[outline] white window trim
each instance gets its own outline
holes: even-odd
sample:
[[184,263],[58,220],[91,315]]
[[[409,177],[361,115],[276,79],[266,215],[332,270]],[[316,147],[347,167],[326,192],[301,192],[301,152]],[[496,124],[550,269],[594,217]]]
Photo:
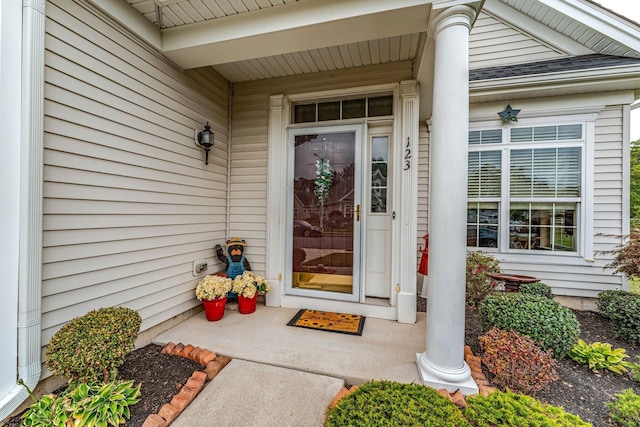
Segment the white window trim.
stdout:
[[[504,124],[497,120],[472,121],[469,126],[469,131],[489,130],[501,128],[503,133],[502,143],[496,144],[469,145],[469,151],[502,151],[501,195],[499,209],[499,248],[467,247],[471,250],[481,250],[495,254],[518,257],[533,255],[540,259],[544,258],[553,259],[554,257],[592,259],[594,255],[593,246],[593,220],[595,123],[598,113],[589,113],[548,117],[540,116],[522,119],[517,122]],[[532,250],[509,249],[508,233],[503,230],[508,229],[509,213],[509,174],[504,172],[504,168],[509,165],[509,154],[511,149],[542,148],[558,147],[559,146],[582,146],[581,182],[583,190],[580,197],[578,217],[578,252],[539,252]],[[569,140],[546,142],[503,142],[510,141],[510,132],[512,128],[545,126],[550,125],[565,125],[568,124],[583,124],[583,138],[579,140]],[[474,198],[469,201],[479,201]],[[562,199],[553,199],[560,202]]]

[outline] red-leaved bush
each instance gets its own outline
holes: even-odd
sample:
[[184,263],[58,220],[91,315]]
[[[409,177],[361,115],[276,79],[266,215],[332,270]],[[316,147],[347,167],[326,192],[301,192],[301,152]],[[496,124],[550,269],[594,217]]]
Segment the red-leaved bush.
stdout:
[[551,349],[544,353],[534,340],[515,331],[505,331],[494,327],[484,335],[478,337],[483,354],[482,362],[494,376],[492,383],[498,387],[504,389],[508,388],[512,391],[532,395],[554,381],[559,380],[555,368],[558,362],[553,358]]

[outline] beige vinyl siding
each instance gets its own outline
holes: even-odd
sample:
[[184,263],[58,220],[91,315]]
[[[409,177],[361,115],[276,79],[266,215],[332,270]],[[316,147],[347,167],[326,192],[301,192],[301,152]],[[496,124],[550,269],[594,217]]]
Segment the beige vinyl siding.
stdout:
[[471,69],[477,69],[496,66],[539,61],[562,57],[567,55],[536,39],[522,30],[512,26],[486,12],[481,12],[470,33],[469,48],[469,61]]
[[[43,345],[66,322],[93,309],[121,305],[136,309],[143,318],[143,331],[197,305],[194,292],[197,281],[192,274],[192,262],[197,259],[207,259],[213,272],[218,266],[212,248],[214,244],[224,241],[227,213],[228,82],[211,70],[182,71],[84,1],[51,0],[46,7],[44,201],[42,332]],[[203,150],[194,144],[194,131],[202,128],[208,120],[215,134],[215,145],[209,156],[210,164],[205,167]]]
[[[621,289],[622,277],[603,267],[610,262],[611,256],[598,252],[611,250],[620,243],[620,239],[606,236],[611,235],[620,236],[623,232],[624,221],[628,221],[627,214],[623,215],[623,109],[620,105],[606,108],[600,112],[595,124],[594,165],[594,177],[586,177],[593,180],[593,238],[594,262],[575,262],[575,258],[557,256],[551,262],[547,256],[541,261],[533,254],[525,259],[521,257],[507,257],[510,261],[501,263],[502,268],[506,271],[538,277],[546,284],[553,287],[556,294],[573,296],[596,297],[599,291],[613,289]],[[583,205],[583,209],[589,208]]]
[[417,264],[419,268],[421,256],[420,248],[424,248],[425,241],[422,237],[428,234],[429,206],[429,132],[426,123],[420,123],[419,133],[418,162],[418,178],[417,211],[417,242],[418,246],[417,259]]
[[246,254],[254,270],[264,273],[266,257],[266,244],[267,170],[269,99],[270,95],[283,94],[287,95],[391,83],[395,83],[413,78],[411,60],[352,69],[234,84],[233,89],[233,103],[231,148],[230,201],[230,236],[239,235],[247,240]]

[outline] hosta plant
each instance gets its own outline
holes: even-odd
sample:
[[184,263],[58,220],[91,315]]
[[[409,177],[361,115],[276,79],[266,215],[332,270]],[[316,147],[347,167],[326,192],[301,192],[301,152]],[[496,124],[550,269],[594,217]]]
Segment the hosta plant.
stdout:
[[626,354],[626,350],[622,348],[613,349],[611,344],[596,342],[588,344],[580,338],[569,353],[569,357],[578,363],[585,364],[594,372],[598,372],[602,369],[606,369],[619,374],[626,372],[626,368],[630,366],[629,362],[624,361],[624,359],[630,357]]
[[543,352],[534,340],[515,331],[506,331],[494,328],[486,334],[479,337],[479,342],[483,352],[482,361],[493,375],[492,383],[503,389],[507,388],[513,391],[528,394],[533,394],[559,378],[555,369],[557,362],[553,359],[551,350]]
[[628,389],[623,392],[615,395],[615,400],[608,403],[610,416],[616,426],[629,427],[640,427],[640,396],[634,393],[632,389]]
[[117,375],[118,367],[122,364],[127,353],[134,349],[135,340],[141,324],[141,316],[134,310],[123,307],[110,307],[92,311],[83,316],[74,319],[62,327],[51,339],[46,350],[46,365],[52,373],[66,377],[71,382],[84,382],[89,383],[114,381]]
[[65,399],[71,412],[76,425],[87,427],[117,426],[125,422],[130,416],[130,407],[139,401],[138,397],[140,393],[140,383],[136,388],[133,381],[117,381],[104,384],[81,384],[74,388],[65,395]]
[[96,427],[117,426],[125,422],[130,416],[130,407],[139,401],[140,385],[135,387],[132,381],[115,381],[104,384],[91,384],[81,383],[66,389],[57,396],[52,394],[43,396],[40,400],[34,402],[22,416],[22,426],[29,427],[67,427],[71,426]]
[[64,398],[53,394],[49,394],[43,396],[32,404],[25,412],[22,416],[21,426],[30,427],[66,427],[68,421],[72,418],[67,410],[66,411]]
[[[630,363],[629,366],[630,375],[633,380],[637,382],[640,382],[640,363]],[[640,356],[636,356],[636,359],[640,361]]]

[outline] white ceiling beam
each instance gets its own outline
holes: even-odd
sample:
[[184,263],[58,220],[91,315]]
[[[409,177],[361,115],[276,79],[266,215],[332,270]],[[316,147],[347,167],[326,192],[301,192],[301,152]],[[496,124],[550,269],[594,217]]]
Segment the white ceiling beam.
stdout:
[[183,68],[193,68],[320,48],[384,38],[425,31],[427,27],[431,0],[303,0],[298,2],[262,10],[248,12],[182,27],[163,30],[163,53]]
[[146,19],[136,10],[124,1],[104,0],[89,0],[95,5],[151,45],[160,51],[162,44],[162,35],[159,29]]

